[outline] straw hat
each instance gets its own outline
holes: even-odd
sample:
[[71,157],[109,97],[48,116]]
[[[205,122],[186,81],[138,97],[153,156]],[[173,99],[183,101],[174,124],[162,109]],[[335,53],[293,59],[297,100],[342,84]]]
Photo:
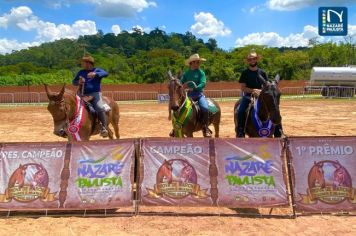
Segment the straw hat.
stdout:
[[85,56],[81,58],[81,61],[93,63],[91,64],[94,64],[94,58],[91,56]]
[[260,57],[256,52],[254,49],[252,49],[247,56],[247,59],[254,58],[259,59]]
[[204,58],[202,58],[198,55],[200,54],[195,54],[191,55],[185,62],[185,65],[189,66],[191,62],[196,61],[206,61],[206,59]]

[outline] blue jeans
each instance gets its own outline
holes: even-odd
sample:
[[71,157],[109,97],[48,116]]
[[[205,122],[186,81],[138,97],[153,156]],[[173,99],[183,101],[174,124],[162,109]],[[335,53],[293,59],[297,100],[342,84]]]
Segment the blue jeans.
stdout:
[[235,132],[238,133],[238,131],[243,132],[245,124],[245,119],[246,121],[245,114],[251,100],[250,96],[243,96],[240,101],[239,107],[237,112],[238,124],[236,128]]
[[[202,121],[203,125],[204,125],[208,126],[209,118],[209,110],[207,101],[204,94],[202,93],[201,93],[197,96],[190,96],[193,101],[198,101],[198,103],[202,113]],[[188,95],[189,97],[189,94]]]
[[104,102],[102,97],[102,93],[100,92],[93,92],[95,93],[84,94],[87,96],[91,96],[94,98],[91,101],[91,103],[93,106],[95,110],[95,111],[100,112],[105,112]]

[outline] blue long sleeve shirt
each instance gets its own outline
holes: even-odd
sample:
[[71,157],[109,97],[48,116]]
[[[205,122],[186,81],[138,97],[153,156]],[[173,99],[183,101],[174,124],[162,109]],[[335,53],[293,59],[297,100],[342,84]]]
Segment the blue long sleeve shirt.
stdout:
[[[87,94],[95,92],[100,92],[101,90],[101,79],[108,76],[108,72],[100,68],[94,68],[91,70],[80,70],[75,77],[72,82],[73,85],[79,85],[79,81],[80,77],[83,77],[85,79],[84,90],[84,94]],[[96,76],[95,77],[91,79],[87,77],[88,73],[90,73],[91,72],[95,72],[96,74]]]

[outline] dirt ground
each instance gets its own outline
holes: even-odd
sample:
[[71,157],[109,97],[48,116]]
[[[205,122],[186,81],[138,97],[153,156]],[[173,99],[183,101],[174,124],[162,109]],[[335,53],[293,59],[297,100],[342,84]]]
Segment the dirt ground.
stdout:
[[[48,217],[28,218],[20,217],[0,218],[0,235],[42,235],[46,234],[51,235],[356,235],[355,217],[324,215],[320,216],[303,216],[296,219],[256,218],[209,216],[147,216],[91,218],[75,217]],[[333,136],[356,135],[356,100],[305,100],[281,100],[281,111],[283,118],[283,124],[286,135],[293,136]],[[52,119],[45,106],[0,106],[0,142],[64,141],[64,139],[52,135],[53,127]],[[120,104],[121,113],[120,124],[120,130],[121,138],[146,137],[167,137],[171,127],[170,123],[167,119],[168,115],[166,104]],[[220,129],[220,137],[234,137],[233,112],[233,102],[221,102],[222,118]],[[182,209],[182,212],[234,213],[234,211],[224,208],[220,209],[210,208],[195,208],[191,209]],[[149,211],[161,211],[157,208],[150,208]],[[201,137],[201,132],[195,135]],[[101,139],[96,136],[92,139]]]

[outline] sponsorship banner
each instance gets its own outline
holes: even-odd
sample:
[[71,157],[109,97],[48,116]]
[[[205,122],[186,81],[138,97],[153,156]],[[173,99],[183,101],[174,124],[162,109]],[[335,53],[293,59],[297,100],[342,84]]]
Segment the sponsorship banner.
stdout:
[[290,138],[288,156],[292,164],[292,172],[294,193],[294,197],[296,205],[296,210],[300,212],[329,212],[352,211],[356,211],[356,137],[315,137],[311,138]]
[[87,209],[104,208],[113,208],[132,205],[132,193],[131,172],[135,153],[134,140],[116,140],[114,141],[94,141],[72,144],[71,155],[70,174],[67,197],[64,204],[65,208]]
[[6,143],[0,145],[0,209],[6,210],[25,209],[54,209],[59,208],[59,196],[61,181],[61,172],[63,168],[66,147],[66,143],[26,143],[22,144],[18,143]]
[[267,207],[288,206],[287,188],[283,155],[282,141],[278,139],[251,139],[215,139],[216,159],[216,163],[218,171],[218,190],[219,194],[218,201],[218,206],[241,207]]
[[208,206],[212,205],[209,169],[210,158],[209,155],[209,139],[196,138],[194,139],[155,139],[143,140],[143,144],[142,148],[143,154],[141,161],[143,164],[140,175],[142,180],[141,185],[142,192],[141,193],[142,205],[149,205],[180,206]]

